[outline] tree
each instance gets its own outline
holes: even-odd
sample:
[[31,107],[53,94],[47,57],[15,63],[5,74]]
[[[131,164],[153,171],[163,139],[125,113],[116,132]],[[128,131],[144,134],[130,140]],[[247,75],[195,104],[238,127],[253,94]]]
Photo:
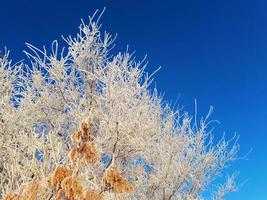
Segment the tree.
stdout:
[[[156,89],[150,90],[151,78],[145,71],[146,63],[136,61],[129,52],[110,56],[110,50],[114,41],[109,33],[100,34],[99,19],[95,15],[89,18],[89,26],[82,21],[77,36],[64,38],[67,44],[67,49],[59,49],[57,40],[53,42],[50,54],[45,48],[41,50],[27,43],[29,50],[25,52],[31,64],[21,62],[13,65],[9,58],[9,53],[7,49],[0,59],[0,95],[1,101],[0,118],[0,194],[5,199],[133,199],[203,199],[206,192],[229,162],[235,159],[239,147],[235,136],[230,141],[223,138],[215,143],[213,134],[207,127],[212,109],[205,118],[196,123],[188,113],[180,109],[175,110],[161,99]],[[211,191],[207,199],[222,199],[227,192],[235,191],[234,176],[230,176],[226,181],[225,185],[218,186],[217,191]]]

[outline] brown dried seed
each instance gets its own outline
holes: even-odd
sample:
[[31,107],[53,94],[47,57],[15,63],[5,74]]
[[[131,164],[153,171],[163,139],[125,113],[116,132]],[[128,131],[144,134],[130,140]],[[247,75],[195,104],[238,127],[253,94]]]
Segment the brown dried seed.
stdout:
[[112,188],[116,193],[131,193],[133,190],[134,189],[132,184],[125,178],[124,178],[114,166],[111,166],[110,168],[106,170],[106,172],[105,177],[103,181],[104,187],[108,188]]
[[83,192],[83,188],[80,182],[76,179],[70,176],[68,177],[67,177],[62,181],[61,186],[63,190],[64,191],[67,198],[72,200],[76,199],[80,199],[78,198],[82,197]]
[[17,194],[13,193],[7,193],[3,198],[3,200],[20,200],[19,196]]
[[61,183],[63,180],[65,178],[71,175],[72,173],[72,171],[66,167],[62,166],[58,166],[55,170],[51,179],[51,186],[55,188],[57,191],[61,189]]
[[87,191],[84,196],[84,199],[82,200],[103,200],[103,196],[100,191]]

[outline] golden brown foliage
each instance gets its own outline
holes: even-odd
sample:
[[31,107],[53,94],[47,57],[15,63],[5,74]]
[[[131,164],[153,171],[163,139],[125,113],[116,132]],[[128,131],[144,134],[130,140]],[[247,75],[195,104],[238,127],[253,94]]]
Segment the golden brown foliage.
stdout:
[[35,178],[25,189],[22,194],[19,195],[14,193],[9,193],[4,196],[3,200],[36,200],[37,198],[38,181]]
[[[91,136],[92,130],[90,125],[83,121],[80,125],[80,130],[73,134],[71,138],[75,146],[71,149],[69,153],[69,158],[73,162],[69,164],[67,163],[63,166],[57,166],[53,172],[51,177],[45,180],[47,187],[49,187],[52,192],[50,196],[55,198],[57,200],[104,200],[103,193],[111,190],[116,193],[131,193],[133,190],[133,186],[120,173],[115,167],[114,164],[110,165],[105,171],[103,175],[103,181],[102,190],[85,190],[86,186],[84,188],[82,182],[78,179],[78,174],[83,164],[89,165],[95,162],[100,160],[97,154],[97,150],[94,144]],[[39,182],[35,179],[24,189],[22,195],[15,193],[8,193],[5,195],[3,200],[33,200],[37,199],[38,191],[40,196],[44,197],[47,196],[47,192],[46,188],[38,189]],[[101,188],[101,185],[98,186]]]
[[74,161],[79,158],[85,163],[88,164],[94,163],[95,161],[99,160],[95,146],[92,142],[92,129],[90,125],[85,122],[82,122],[80,125],[80,130],[73,134],[71,138],[73,143],[76,145],[71,149],[69,153],[69,157],[71,161]]
[[94,145],[94,144],[89,141],[85,142],[82,142],[77,145],[77,146],[72,148],[69,153],[69,159],[70,157],[71,161],[75,161],[76,159],[81,158],[81,160],[85,163],[89,164],[93,163],[98,160],[99,160],[99,157],[97,155],[96,149]]
[[131,193],[133,190],[133,185],[126,179],[122,176],[116,168],[115,166],[110,166],[106,171],[105,176],[103,182],[104,187],[113,189],[116,193]]
[[83,194],[83,188],[80,182],[76,178],[69,176],[64,179],[61,184],[62,189],[64,192],[66,197],[70,200],[81,199]]
[[55,170],[52,177],[51,176],[50,182],[51,186],[55,188],[56,192],[57,191],[61,189],[61,183],[64,179],[72,174],[72,171],[66,167],[62,166],[58,166]]
[[12,193],[8,193],[4,196],[3,200],[20,200],[19,196],[16,194]]
[[85,191],[84,200],[103,200],[103,196],[101,192],[102,191],[87,191],[86,193]]
[[20,199],[27,200],[35,200],[37,197],[38,181],[35,179],[34,179],[25,190],[23,194],[22,193],[22,198]]

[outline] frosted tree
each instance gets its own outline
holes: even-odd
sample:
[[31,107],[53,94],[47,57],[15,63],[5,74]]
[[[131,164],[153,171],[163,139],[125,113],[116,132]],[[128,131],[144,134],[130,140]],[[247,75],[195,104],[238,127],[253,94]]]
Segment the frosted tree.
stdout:
[[218,141],[213,140],[213,132],[208,129],[209,119],[212,110],[197,123],[188,113],[180,109],[175,110],[161,99],[156,89],[151,90],[152,77],[145,72],[145,61],[137,62],[129,52],[119,53],[114,56],[109,54],[114,41],[111,35],[105,32],[101,35],[99,21],[96,15],[89,17],[89,24],[82,23],[79,28],[79,33],[74,37],[63,38],[66,42],[67,48],[59,49],[57,41],[53,41],[51,51],[40,49],[27,43],[28,50],[24,52],[30,61],[14,64],[8,59],[10,53],[6,50],[0,59],[0,197],[6,200],[63,199],[93,199],[97,200],[106,199],[213,199],[223,199],[226,194],[237,189],[234,183],[234,175],[227,179],[225,185],[220,185],[213,191],[215,180],[220,177],[227,164],[235,159],[239,147],[236,136],[228,141],[224,138]]

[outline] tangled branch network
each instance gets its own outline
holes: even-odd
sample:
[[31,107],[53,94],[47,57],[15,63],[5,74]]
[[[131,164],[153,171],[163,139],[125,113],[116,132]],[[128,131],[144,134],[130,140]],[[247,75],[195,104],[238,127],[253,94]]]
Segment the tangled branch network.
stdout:
[[64,199],[70,200],[139,199],[187,200],[196,199],[223,199],[226,193],[237,190],[234,180],[236,174],[227,178],[225,182],[214,187],[226,166],[235,159],[238,149],[237,136],[227,141],[224,137],[220,140],[215,140],[213,132],[208,129],[210,112],[197,123],[188,113],[180,109],[176,110],[162,100],[155,89],[151,89],[152,77],[145,72],[145,61],[136,61],[132,54],[128,52],[111,55],[110,51],[114,43],[113,37],[109,34],[100,32],[101,26],[99,20],[101,13],[96,12],[93,17],[89,17],[89,24],[82,22],[79,28],[79,33],[74,37],[63,38],[67,47],[60,50],[58,42],[53,41],[51,51],[40,49],[27,43],[28,51],[24,51],[29,62],[20,62],[13,65],[9,57],[9,51],[6,49],[0,60],[0,198],[7,200]]

